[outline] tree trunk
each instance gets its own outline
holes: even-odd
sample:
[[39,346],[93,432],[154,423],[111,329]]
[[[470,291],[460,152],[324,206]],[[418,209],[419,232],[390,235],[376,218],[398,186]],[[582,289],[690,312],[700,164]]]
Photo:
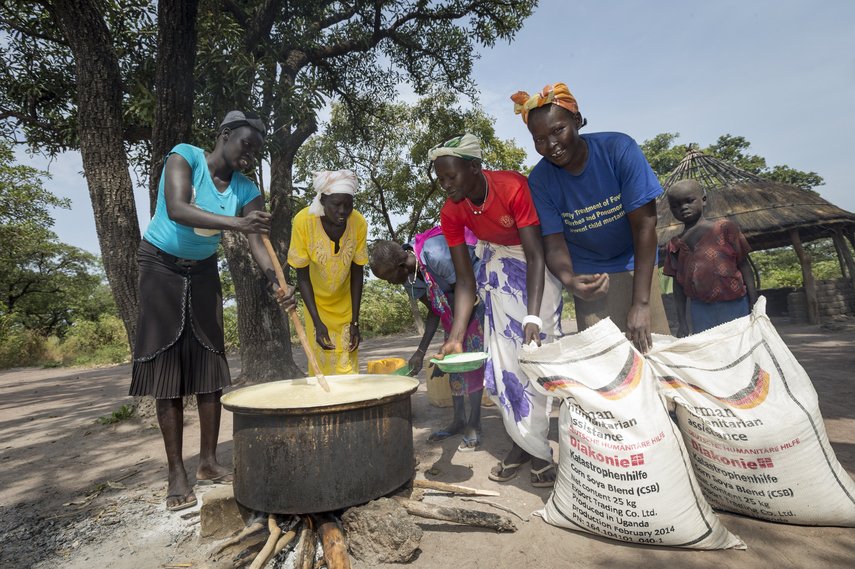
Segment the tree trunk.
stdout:
[[[242,236],[234,235],[224,241],[230,271],[234,282],[238,308],[238,325],[241,343],[242,379],[251,383],[298,377],[306,374],[296,366],[293,360],[288,319],[265,291],[266,281],[250,258],[248,244]],[[267,199],[272,217],[270,239],[283,267],[287,267],[287,251],[290,243],[291,221],[295,213],[292,198],[292,167],[297,150],[316,129],[316,124],[312,118],[296,127],[277,118],[273,122],[273,133],[268,138],[266,144],[270,150],[270,186]],[[279,81],[293,84],[293,77],[283,72]],[[277,116],[290,116],[284,111]]]
[[[249,253],[248,240],[241,234],[226,234],[223,243],[235,288],[238,310],[238,327],[240,336],[242,369],[241,379],[249,383],[255,383],[305,376],[304,372],[298,368],[294,362],[290,340],[290,328],[288,319],[266,291],[267,279],[261,274]],[[287,270],[287,252],[290,239],[291,219],[294,215],[291,199],[293,154],[281,151],[282,145],[275,139],[271,145],[271,174],[270,191],[268,197],[269,209],[273,215],[270,238],[282,266]],[[274,134],[271,139],[279,138]]]
[[808,322],[811,324],[819,324],[820,320],[818,308],[818,301],[815,280],[812,271],[812,262],[811,255],[803,248],[798,229],[791,229],[789,232],[794,249],[799,259],[802,271]]
[[160,177],[164,164],[164,157],[176,144],[191,141],[194,94],[194,75],[197,45],[197,22],[198,0],[159,0],[158,5],[158,38],[155,77],[155,109],[151,143],[151,163],[149,184],[150,216],[154,215]]
[[110,33],[94,0],[68,0],[49,4],[49,8],[54,19],[67,40],[75,61],[78,130],[83,166],[88,185],[105,272],[120,315],[124,323],[131,347],[134,341],[137,309],[137,279],[136,250],[140,240],[140,235],[127,157],[124,150],[122,111],[122,88],[120,72]]
[[254,383],[299,377],[305,374],[294,364],[287,317],[267,292],[267,280],[259,269],[249,253],[248,239],[240,233],[226,232],[222,241],[234,285],[237,302],[241,361],[241,381]]

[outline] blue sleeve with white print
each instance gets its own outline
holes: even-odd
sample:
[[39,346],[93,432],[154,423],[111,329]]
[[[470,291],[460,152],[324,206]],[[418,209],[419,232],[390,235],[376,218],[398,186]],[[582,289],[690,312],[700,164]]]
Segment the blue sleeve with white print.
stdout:
[[646,159],[640,147],[631,138],[627,137],[627,145],[618,161],[618,173],[621,189],[621,201],[625,212],[630,213],[659,196],[663,191],[658,179]]

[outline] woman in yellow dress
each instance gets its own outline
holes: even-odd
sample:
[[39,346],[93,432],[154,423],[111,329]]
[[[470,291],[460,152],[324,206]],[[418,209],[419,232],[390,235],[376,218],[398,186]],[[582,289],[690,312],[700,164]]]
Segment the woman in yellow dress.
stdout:
[[367,262],[367,224],[363,216],[353,209],[353,197],[358,184],[356,176],[349,170],[315,172],[313,184],[316,194],[313,204],[297,213],[293,221],[291,240],[288,255],[288,264],[296,269],[299,289],[305,306],[307,336],[316,338],[312,346],[322,373],[326,375],[358,373],[358,346],[361,340],[358,321],[363,282],[363,267]]

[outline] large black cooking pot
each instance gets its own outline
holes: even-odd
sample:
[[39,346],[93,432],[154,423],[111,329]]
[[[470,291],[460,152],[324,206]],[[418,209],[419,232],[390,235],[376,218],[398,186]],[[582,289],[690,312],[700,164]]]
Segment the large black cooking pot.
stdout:
[[223,406],[234,414],[234,455],[235,471],[234,490],[237,501],[252,509],[266,513],[297,514],[331,511],[364,503],[389,493],[408,482],[414,475],[414,461],[410,395],[418,388],[418,380],[397,376],[371,375],[327,376],[331,389],[329,394],[316,385],[306,385],[305,380],[281,381],[239,389],[222,396]]

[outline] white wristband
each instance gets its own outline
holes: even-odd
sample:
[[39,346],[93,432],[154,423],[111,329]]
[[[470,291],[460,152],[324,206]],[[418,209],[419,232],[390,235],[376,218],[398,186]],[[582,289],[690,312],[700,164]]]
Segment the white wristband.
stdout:
[[527,315],[522,322],[523,328],[528,324],[534,324],[540,329],[542,329],[543,324],[542,320],[539,316],[535,315]]

